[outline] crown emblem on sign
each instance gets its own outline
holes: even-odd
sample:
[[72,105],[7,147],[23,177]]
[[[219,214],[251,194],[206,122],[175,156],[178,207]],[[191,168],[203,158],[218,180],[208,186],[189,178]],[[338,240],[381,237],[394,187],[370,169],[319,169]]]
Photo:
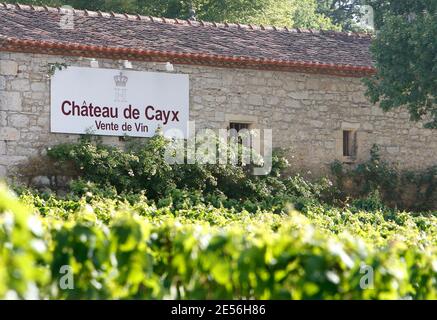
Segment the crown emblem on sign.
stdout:
[[114,78],[116,86],[121,87],[125,87],[127,83],[128,79],[129,78],[121,73],[123,72],[120,72],[120,74],[115,76]]

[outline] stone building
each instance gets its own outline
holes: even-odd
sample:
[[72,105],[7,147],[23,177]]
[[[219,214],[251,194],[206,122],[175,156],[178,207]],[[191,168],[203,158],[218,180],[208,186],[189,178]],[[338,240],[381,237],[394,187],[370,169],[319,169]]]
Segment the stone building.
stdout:
[[[379,144],[383,158],[405,168],[422,168],[434,165],[437,154],[437,134],[420,123],[410,122],[406,110],[385,113],[367,101],[361,79],[374,73],[369,51],[370,37],[366,35],[233,24],[223,24],[76,10],[66,12],[56,8],[0,4],[0,176],[7,175],[11,168],[33,156],[43,154],[48,146],[77,139],[77,134],[52,133],[50,127],[50,103],[51,99],[49,67],[62,64],[86,67],[98,64],[98,68],[117,69],[126,67],[126,61],[136,70],[189,75],[189,118],[196,121],[197,128],[225,128],[230,126],[273,129],[273,146],[287,148],[295,168],[317,174],[327,173],[330,164],[336,159],[351,164],[366,160],[372,144]],[[118,137],[103,137],[107,143],[118,143]],[[175,69],[168,68],[168,61]]]

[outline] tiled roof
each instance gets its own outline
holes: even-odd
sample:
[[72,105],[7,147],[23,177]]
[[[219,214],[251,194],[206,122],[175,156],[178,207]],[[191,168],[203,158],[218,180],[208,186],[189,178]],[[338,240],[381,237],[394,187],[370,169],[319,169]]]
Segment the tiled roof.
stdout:
[[182,63],[217,66],[297,71],[323,73],[350,76],[363,76],[372,74],[374,70],[369,48],[371,36],[363,34],[281,28],[233,24],[223,24],[132,15],[74,10],[74,30],[62,29],[60,25],[61,17],[66,13],[57,8],[4,4],[0,4],[0,50],[123,59],[154,61],[171,61],[175,63]]

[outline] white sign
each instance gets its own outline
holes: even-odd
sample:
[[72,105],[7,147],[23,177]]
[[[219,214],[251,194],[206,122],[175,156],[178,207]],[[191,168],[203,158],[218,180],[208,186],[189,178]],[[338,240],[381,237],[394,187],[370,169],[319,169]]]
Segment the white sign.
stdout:
[[186,137],[188,132],[189,108],[189,75],[164,73],[73,67],[67,67],[65,70],[56,71],[51,81],[51,132],[62,133],[83,134],[87,133],[99,135],[147,137],[152,137],[159,126],[164,132],[170,129],[176,129]]

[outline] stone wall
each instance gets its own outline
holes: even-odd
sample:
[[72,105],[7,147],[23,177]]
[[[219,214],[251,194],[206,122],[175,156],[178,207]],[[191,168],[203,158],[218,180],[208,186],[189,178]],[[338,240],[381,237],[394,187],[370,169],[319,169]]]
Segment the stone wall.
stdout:
[[[382,157],[404,168],[419,169],[435,164],[437,157],[437,132],[423,128],[421,124],[409,122],[408,112],[384,113],[377,107],[371,106],[364,96],[364,89],[360,79],[273,71],[243,70],[183,65],[176,65],[174,72],[190,74],[190,120],[196,120],[196,128],[226,128],[230,121],[248,121],[253,128],[273,128],[273,146],[287,148],[293,165],[297,170],[318,175],[328,172],[330,163],[336,159],[354,163],[353,159],[343,158],[343,130],[353,130],[356,134],[356,163],[367,159],[373,143],[380,144]],[[62,142],[76,140],[78,135],[51,134],[49,126],[50,98],[48,70],[48,63],[66,63],[71,66],[89,66],[89,59],[84,58],[0,52],[0,176],[6,175],[12,167],[32,156],[43,154],[49,146]],[[134,70],[166,72],[164,63],[133,62]],[[99,60],[101,68],[119,68],[119,61]],[[106,143],[119,143],[118,137],[104,137]]]

